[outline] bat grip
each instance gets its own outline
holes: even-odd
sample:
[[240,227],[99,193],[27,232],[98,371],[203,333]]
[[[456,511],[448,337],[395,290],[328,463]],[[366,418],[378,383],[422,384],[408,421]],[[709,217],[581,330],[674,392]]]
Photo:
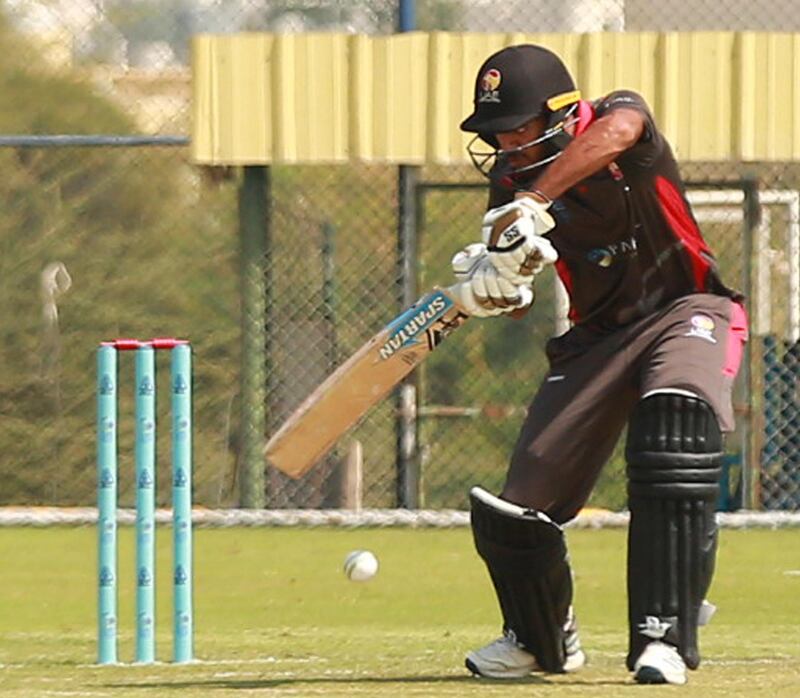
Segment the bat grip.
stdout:
[[[464,308],[458,299],[460,295],[459,288],[462,284],[467,282],[461,282],[444,288],[436,287],[448,295],[461,312],[466,315],[471,315]],[[535,299],[535,291],[531,288],[533,296],[530,302],[505,314],[516,320],[523,318],[528,312],[532,306]]]

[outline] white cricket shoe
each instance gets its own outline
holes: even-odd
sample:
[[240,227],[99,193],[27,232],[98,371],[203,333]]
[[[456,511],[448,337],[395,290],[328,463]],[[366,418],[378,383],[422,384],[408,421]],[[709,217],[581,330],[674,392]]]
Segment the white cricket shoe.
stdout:
[[[500,679],[509,678],[523,678],[540,669],[534,655],[520,646],[512,632],[506,631],[503,635],[480,649],[474,650],[468,653],[465,660],[465,665],[470,672],[483,677]],[[568,636],[566,643],[566,658],[564,666],[564,672],[573,672],[584,666],[586,658],[575,631],[572,636]]]
[[586,656],[582,649],[577,629],[577,624],[572,613],[572,609],[570,609],[570,616],[569,625],[566,632],[565,643],[565,661],[563,669],[565,673],[570,673],[580,669],[586,664]]
[[522,678],[537,670],[538,666],[534,655],[520,647],[512,633],[505,632],[502,636],[483,647],[468,653],[465,660],[465,664],[468,670],[477,675],[490,678]]
[[650,642],[636,662],[634,668],[634,677],[637,682],[643,684],[665,684],[682,685],[687,683],[687,671],[685,663],[674,646],[659,641]]

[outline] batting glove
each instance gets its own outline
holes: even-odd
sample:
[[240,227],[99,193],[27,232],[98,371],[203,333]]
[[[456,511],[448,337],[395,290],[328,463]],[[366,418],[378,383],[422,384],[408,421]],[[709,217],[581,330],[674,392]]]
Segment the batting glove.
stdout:
[[[476,317],[492,317],[509,313],[529,305],[533,302],[534,294],[529,285],[515,285],[500,275],[489,258],[486,246],[479,242],[468,246],[453,257],[452,267],[458,283],[452,289],[465,311]],[[533,279],[529,276],[528,283]]]
[[487,247],[489,258],[501,276],[515,285],[530,284],[533,276],[541,272],[546,265],[554,263],[558,259],[558,254],[548,239],[543,236],[555,227],[555,221],[548,210],[551,202],[541,202],[529,196],[523,195],[508,204],[489,210],[484,216],[482,226],[482,238]]

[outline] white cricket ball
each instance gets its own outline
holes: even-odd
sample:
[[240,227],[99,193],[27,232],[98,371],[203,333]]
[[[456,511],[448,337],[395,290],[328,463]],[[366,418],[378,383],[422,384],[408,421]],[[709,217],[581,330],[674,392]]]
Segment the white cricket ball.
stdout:
[[379,564],[377,559],[372,552],[365,550],[356,550],[349,553],[346,557],[344,563],[344,572],[349,580],[359,582],[368,580],[375,576],[378,570]]

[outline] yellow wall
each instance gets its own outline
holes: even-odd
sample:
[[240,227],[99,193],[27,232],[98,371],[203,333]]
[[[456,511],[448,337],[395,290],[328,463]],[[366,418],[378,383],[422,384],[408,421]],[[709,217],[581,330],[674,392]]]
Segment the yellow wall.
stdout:
[[490,53],[509,44],[528,42],[543,44],[558,52],[570,68],[585,97],[595,98],[614,88],[639,90],[652,106],[658,122],[682,160],[788,160],[800,157],[800,35],[744,32],[541,34],[410,33],[383,37],[330,34],[196,36],[193,46],[193,156],[199,164],[329,163],[355,159],[406,164],[467,162],[464,137],[457,125],[470,111],[475,72]]

